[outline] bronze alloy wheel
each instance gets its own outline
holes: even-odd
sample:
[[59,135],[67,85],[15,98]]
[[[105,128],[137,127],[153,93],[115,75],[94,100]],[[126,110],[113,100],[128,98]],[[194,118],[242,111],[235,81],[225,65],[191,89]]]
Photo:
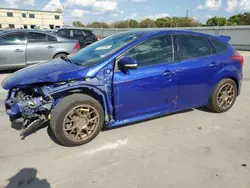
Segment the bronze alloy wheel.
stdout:
[[63,131],[66,137],[70,140],[76,142],[80,142],[85,140],[92,136],[95,132],[98,126],[100,119],[98,111],[92,106],[85,104],[83,104],[75,107],[67,113],[67,114],[64,119],[63,124]]
[[230,107],[234,101],[236,97],[236,93],[235,88],[231,83],[226,83],[226,84],[222,86],[219,90],[219,91],[217,95],[217,102],[218,106],[222,109],[226,109]]

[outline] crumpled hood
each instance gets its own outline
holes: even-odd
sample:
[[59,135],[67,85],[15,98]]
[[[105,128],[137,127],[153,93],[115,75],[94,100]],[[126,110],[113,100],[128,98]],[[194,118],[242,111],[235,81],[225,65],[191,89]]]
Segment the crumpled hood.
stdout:
[[89,69],[83,66],[79,66],[70,62],[66,61],[62,59],[55,59],[51,61],[46,63],[43,63],[28,67],[20,70],[7,77],[2,83],[2,87],[7,90],[8,90],[18,85],[25,85],[30,84],[47,82],[48,83],[52,83],[69,80],[74,79],[84,78],[88,70]]

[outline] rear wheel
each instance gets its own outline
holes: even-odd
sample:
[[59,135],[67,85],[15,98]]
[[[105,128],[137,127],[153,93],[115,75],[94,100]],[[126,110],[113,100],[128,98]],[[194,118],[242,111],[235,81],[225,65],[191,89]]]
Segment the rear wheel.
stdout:
[[56,55],[55,55],[53,59],[59,58],[66,57],[69,55],[65,53],[60,53]]
[[102,128],[104,123],[104,112],[102,107],[98,101],[91,97],[87,95],[79,94],[74,94],[62,99],[52,111],[51,118],[51,128],[53,133],[58,140],[62,145],[69,146],[77,146],[88,143],[96,137]]
[[216,113],[220,113],[228,111],[232,107],[235,102],[237,95],[237,86],[235,82],[231,79],[224,79],[220,81],[215,88],[211,96],[210,96],[208,108],[212,111]]

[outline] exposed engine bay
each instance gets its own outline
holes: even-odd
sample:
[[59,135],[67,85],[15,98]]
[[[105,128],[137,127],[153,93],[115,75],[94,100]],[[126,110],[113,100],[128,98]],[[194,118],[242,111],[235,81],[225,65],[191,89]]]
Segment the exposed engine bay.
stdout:
[[36,87],[30,88],[32,87],[24,88],[18,88],[10,90],[8,97],[8,98],[5,103],[6,105],[6,110],[7,114],[11,116],[11,121],[18,121],[22,123],[21,132],[21,136],[25,136],[23,135],[31,128],[38,124],[42,124],[46,123],[49,119],[50,113],[54,99],[49,95],[50,87],[44,86],[40,87]]

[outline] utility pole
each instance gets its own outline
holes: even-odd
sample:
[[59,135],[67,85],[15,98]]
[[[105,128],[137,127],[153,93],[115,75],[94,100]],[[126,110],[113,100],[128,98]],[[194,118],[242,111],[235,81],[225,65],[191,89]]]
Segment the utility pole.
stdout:
[[189,10],[187,10],[186,15],[186,20],[188,18]]

